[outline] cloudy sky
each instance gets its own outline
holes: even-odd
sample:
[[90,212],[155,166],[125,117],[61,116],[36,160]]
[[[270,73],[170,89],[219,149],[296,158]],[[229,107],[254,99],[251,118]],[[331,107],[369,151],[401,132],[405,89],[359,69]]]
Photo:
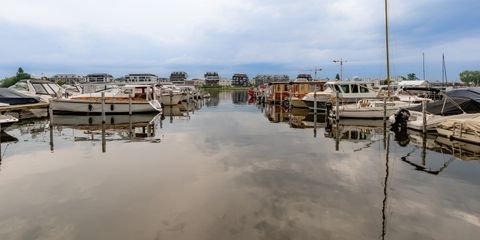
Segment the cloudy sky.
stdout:
[[[189,0],[1,0],[0,15],[0,77],[13,75],[19,66],[34,74],[76,73],[107,72],[117,76],[135,72],[149,72],[164,76],[175,70],[186,70],[192,77],[201,75],[206,71],[217,71],[225,77],[237,72],[244,72],[251,75],[276,73],[294,76],[301,72],[308,72],[317,67],[323,68],[319,76],[333,78],[340,70],[339,64],[333,63],[334,59],[344,59],[344,76],[383,77],[386,73],[385,67],[384,0],[376,0]],[[404,75],[411,72],[422,78],[422,52],[426,57],[426,79],[441,79],[442,52],[445,56],[449,80],[456,80],[461,70],[480,70],[480,0],[389,0],[390,26],[391,75]]]

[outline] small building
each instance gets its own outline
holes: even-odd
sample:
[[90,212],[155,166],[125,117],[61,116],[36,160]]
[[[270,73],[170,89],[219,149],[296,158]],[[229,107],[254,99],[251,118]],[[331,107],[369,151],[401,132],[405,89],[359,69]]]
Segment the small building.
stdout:
[[228,87],[232,86],[232,80],[228,78],[220,78],[219,85],[221,87]]
[[138,84],[154,84],[158,82],[158,76],[154,74],[144,73],[138,73],[136,74],[129,74],[125,76],[124,81],[125,83]]
[[92,74],[88,74],[86,77],[86,82],[89,83],[109,83],[113,81],[113,76],[109,74],[105,73],[96,73]]
[[170,82],[177,85],[184,85],[186,80],[187,80],[188,76],[189,75],[185,72],[181,71],[176,71],[178,72],[172,72],[170,75]]
[[254,79],[255,84],[256,86],[267,83],[278,82],[289,82],[290,80],[289,76],[287,75],[257,75]]
[[232,86],[240,86],[245,87],[249,85],[249,79],[247,75],[248,74],[234,74],[232,77]]
[[220,77],[218,73],[216,72],[208,72],[204,74],[205,80],[205,86],[211,87],[215,87],[219,86]]
[[85,77],[80,75],[74,74],[56,74],[50,78],[50,81],[57,83],[61,81],[66,84],[69,85],[74,85],[76,84],[85,82]]

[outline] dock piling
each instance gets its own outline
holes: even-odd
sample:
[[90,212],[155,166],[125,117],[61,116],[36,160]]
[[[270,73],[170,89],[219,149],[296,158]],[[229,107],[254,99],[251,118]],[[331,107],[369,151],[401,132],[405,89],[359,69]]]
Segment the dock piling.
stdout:
[[427,122],[426,107],[426,102],[424,99],[422,102],[422,107],[423,123],[423,133],[426,133],[427,131]]
[[106,121],[105,106],[105,92],[101,92],[101,105],[102,119],[102,123],[105,123]]
[[336,108],[335,115],[336,121],[338,124],[339,118],[339,93],[337,90],[336,95]]

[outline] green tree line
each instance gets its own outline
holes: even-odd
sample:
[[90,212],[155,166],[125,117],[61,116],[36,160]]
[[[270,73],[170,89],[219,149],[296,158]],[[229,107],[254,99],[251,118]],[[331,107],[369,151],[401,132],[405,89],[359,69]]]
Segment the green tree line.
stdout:
[[23,69],[20,67],[19,67],[15,76],[5,78],[1,80],[0,87],[4,88],[9,87],[13,85],[19,81],[25,79],[31,79],[31,75],[27,73],[25,73]]
[[467,70],[460,73],[460,80],[465,83],[469,84],[473,84],[477,85],[480,84],[480,71],[473,71]]

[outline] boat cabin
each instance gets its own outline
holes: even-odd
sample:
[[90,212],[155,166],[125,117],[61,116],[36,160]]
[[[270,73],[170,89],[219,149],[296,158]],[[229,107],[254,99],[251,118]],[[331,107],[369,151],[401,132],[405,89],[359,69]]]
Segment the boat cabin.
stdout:
[[336,81],[332,82],[328,82],[324,85],[339,93],[339,97],[345,100],[353,100],[354,103],[356,99],[369,98],[373,98],[377,97],[377,91],[375,91],[373,82],[351,81]]
[[289,85],[289,91],[292,95],[292,97],[302,98],[307,94],[310,92],[319,91],[323,91],[324,89],[325,81],[299,81],[297,82],[290,82]]
[[289,82],[270,82],[272,83],[268,83],[268,101],[273,102],[280,102],[286,100],[288,100],[289,96]]

